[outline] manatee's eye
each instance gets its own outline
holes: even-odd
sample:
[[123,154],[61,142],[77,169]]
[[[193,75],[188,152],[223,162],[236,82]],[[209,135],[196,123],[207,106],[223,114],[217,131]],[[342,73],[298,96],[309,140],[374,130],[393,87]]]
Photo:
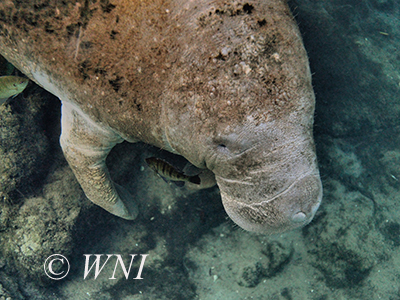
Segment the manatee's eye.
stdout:
[[226,144],[227,143],[220,142],[218,143],[217,144],[217,148],[218,152],[222,153],[226,155],[230,153],[230,150]]
[[236,155],[241,153],[247,149],[249,149],[248,148],[250,144],[247,140],[243,139],[238,139],[238,136],[235,134],[230,134],[229,136],[219,137],[218,138],[214,140],[214,144],[217,149],[220,153],[231,155]]

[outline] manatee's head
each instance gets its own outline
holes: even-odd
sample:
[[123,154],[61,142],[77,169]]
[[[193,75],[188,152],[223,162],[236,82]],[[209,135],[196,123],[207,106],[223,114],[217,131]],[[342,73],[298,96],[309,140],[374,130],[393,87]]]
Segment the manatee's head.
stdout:
[[[313,116],[311,108],[304,112],[301,108],[280,118],[274,118],[265,119],[260,122],[250,117],[241,123],[232,118],[225,123],[219,123],[212,128],[203,126],[201,122],[187,124],[176,117],[168,120],[180,124],[171,127],[167,139],[171,146],[168,150],[182,155],[197,167],[210,170],[215,176],[225,210],[231,219],[242,228],[248,231],[266,234],[275,234],[301,227],[311,222],[320,204],[322,197],[322,186],[318,169],[315,148],[312,134]],[[182,115],[182,120],[194,120]]]
[[248,231],[260,233],[273,234],[304,226],[310,222],[315,214],[320,204],[322,196],[322,186],[317,166],[316,157],[311,128],[306,129],[300,125],[298,130],[285,130],[287,125],[277,121],[256,126],[249,125],[236,128],[217,135],[210,143],[209,155],[205,158],[207,167],[214,172],[221,194],[223,204],[227,213],[234,222],[242,228]]

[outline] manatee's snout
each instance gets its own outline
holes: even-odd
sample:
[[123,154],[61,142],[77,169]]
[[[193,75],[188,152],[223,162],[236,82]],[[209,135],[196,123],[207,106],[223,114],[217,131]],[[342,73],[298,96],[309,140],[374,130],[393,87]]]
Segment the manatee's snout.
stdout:
[[[320,204],[322,197],[322,184],[318,173],[317,174],[306,175],[293,181],[286,189],[270,197],[261,197],[249,196],[248,192],[248,183],[244,183],[242,187],[243,197],[236,193],[237,197],[233,198],[228,186],[224,184],[224,178],[216,178],[220,187],[222,200],[224,206],[227,213],[234,222],[242,228],[248,231],[266,234],[274,234],[289,230],[306,225],[311,222]],[[240,183],[236,181],[235,188],[236,190],[240,189]]]

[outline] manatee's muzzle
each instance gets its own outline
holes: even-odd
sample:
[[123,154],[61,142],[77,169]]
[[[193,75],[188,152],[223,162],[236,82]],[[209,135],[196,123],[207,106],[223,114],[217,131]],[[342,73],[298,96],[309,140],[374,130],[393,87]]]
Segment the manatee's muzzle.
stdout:
[[320,204],[322,197],[322,184],[318,173],[317,174],[307,175],[296,180],[285,190],[276,195],[267,198],[263,198],[249,201],[246,192],[246,188],[244,184],[243,189],[244,197],[242,202],[240,197],[233,199],[230,195],[229,190],[224,185],[224,179],[217,177],[217,181],[221,191],[222,202],[227,213],[232,220],[242,228],[248,231],[266,234],[274,234],[304,226],[311,222]]

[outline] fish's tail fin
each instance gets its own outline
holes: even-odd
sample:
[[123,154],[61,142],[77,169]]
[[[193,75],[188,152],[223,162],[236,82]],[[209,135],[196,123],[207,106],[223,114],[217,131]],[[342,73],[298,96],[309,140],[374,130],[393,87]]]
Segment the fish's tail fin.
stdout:
[[201,182],[200,178],[197,174],[196,176],[192,176],[189,178],[189,182],[196,184],[198,184],[198,186]]

